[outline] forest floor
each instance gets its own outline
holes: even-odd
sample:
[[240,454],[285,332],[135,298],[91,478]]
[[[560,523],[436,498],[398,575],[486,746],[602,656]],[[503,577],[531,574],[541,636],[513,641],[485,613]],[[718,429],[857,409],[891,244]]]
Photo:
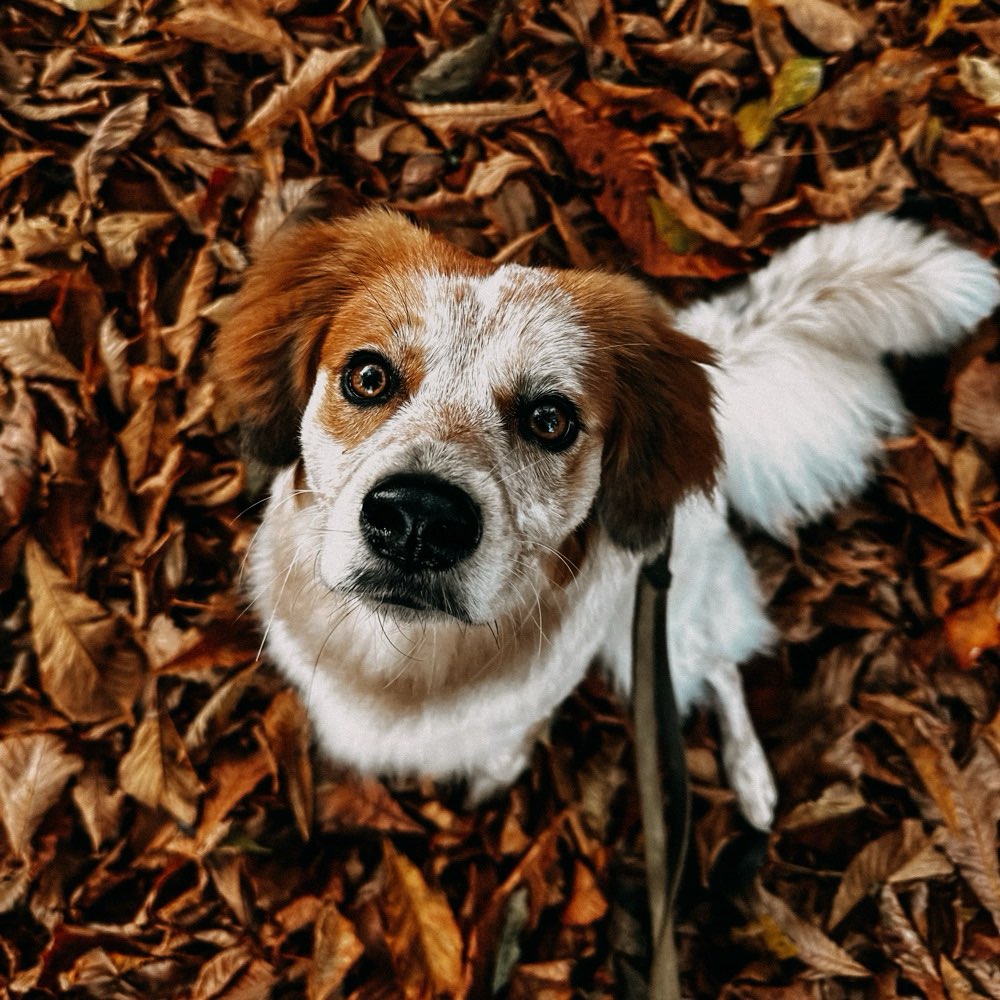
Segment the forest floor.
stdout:
[[[11,0],[0,13],[0,995],[20,998],[507,997],[641,997],[648,944],[630,726],[622,707],[594,680],[567,703],[527,773],[504,799],[472,812],[427,785],[399,791],[337,773],[311,754],[303,706],[265,661],[237,579],[258,515],[209,364],[214,333],[248,261],[319,179],[398,207],[477,254],[498,260],[635,269],[680,303],[755,268],[806,228],[874,210],[895,211],[945,231],[988,257],[1000,244],[1000,10],[995,3],[903,0],[514,0],[497,8],[468,0],[196,0]],[[1000,492],[1000,353],[997,326],[986,324],[952,358],[894,366],[916,419],[911,435],[888,443],[885,465],[866,496],[786,545],[746,536],[783,637],[774,654],[746,666],[749,699],[781,790],[777,822],[767,838],[742,823],[720,769],[714,720],[698,714],[686,729],[695,821],[678,921],[683,979],[690,996],[735,998],[1000,997]]]

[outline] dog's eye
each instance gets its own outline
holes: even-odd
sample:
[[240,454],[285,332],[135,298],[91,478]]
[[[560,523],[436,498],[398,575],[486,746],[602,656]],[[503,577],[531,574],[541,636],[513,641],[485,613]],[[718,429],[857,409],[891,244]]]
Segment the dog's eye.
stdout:
[[385,358],[373,352],[359,352],[350,358],[342,373],[341,386],[344,395],[349,401],[363,405],[381,402],[388,398],[395,390],[397,381],[395,370]]
[[536,398],[522,406],[519,423],[522,436],[537,443],[549,451],[561,451],[573,444],[581,427],[575,408],[567,399],[557,395]]

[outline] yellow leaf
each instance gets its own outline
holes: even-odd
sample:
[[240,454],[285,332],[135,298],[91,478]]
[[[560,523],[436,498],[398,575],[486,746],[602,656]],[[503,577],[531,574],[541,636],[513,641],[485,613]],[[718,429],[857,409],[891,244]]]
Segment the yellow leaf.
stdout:
[[934,42],[939,35],[949,28],[959,9],[963,7],[973,6],[977,5],[977,0],[940,0],[936,9],[928,19],[927,35],[924,43],[928,45]]
[[387,841],[384,846],[385,890],[383,899],[388,945],[398,977],[408,1000],[423,1000],[428,997],[459,994],[462,989],[462,939],[452,911],[442,891],[429,887],[420,870]]
[[768,137],[773,126],[775,116],[771,106],[770,100],[762,98],[749,102],[738,109],[734,116],[745,146],[749,149],[754,149],[761,145]]

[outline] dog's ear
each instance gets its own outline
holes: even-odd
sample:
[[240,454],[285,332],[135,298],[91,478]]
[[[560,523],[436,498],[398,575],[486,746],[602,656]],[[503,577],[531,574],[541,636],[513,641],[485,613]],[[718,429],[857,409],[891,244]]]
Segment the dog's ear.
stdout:
[[312,218],[284,227],[256,257],[216,338],[214,365],[216,375],[238,412],[244,449],[252,457],[272,466],[291,464],[299,455],[299,424],[314,381],[323,340],[337,312],[352,294],[364,287],[367,279],[395,261],[419,259],[431,237],[399,215],[382,209],[372,209],[328,222]]
[[662,299],[637,281],[620,275],[566,274],[584,321],[596,339],[596,362],[611,378],[605,377],[609,416],[602,463],[602,479],[595,507],[597,516],[614,543],[636,552],[663,544],[672,508],[689,493],[711,490],[720,460],[720,445],[713,416],[713,391],[706,367],[715,362],[710,347],[674,329],[672,313]]

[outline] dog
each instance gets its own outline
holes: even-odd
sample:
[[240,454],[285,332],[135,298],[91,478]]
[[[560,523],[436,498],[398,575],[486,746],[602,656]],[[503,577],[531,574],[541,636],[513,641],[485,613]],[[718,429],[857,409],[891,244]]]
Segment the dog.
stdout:
[[596,663],[627,693],[631,669],[631,630],[637,575],[673,534],[668,646],[679,707],[704,702],[718,713],[727,776],[746,819],[762,829],[771,824],[777,799],[774,782],[745,705],[738,666],[776,640],[752,568],[730,524],[730,514],[782,538],[864,488],[884,438],[906,427],[906,410],[880,358],[887,352],[943,352],[998,305],[1000,286],[988,262],[915,224],[877,215],[815,229],[735,288],[677,312],[646,285],[628,275],[491,264],[379,207],[341,220],[304,222],[274,239],[251,266],[216,339],[216,370],[238,411],[247,452],[278,471],[249,559],[250,592],[264,629],[266,654],[302,690],[321,748],[340,763],[383,775],[465,779],[472,802],[491,797],[517,779],[554,710]]

